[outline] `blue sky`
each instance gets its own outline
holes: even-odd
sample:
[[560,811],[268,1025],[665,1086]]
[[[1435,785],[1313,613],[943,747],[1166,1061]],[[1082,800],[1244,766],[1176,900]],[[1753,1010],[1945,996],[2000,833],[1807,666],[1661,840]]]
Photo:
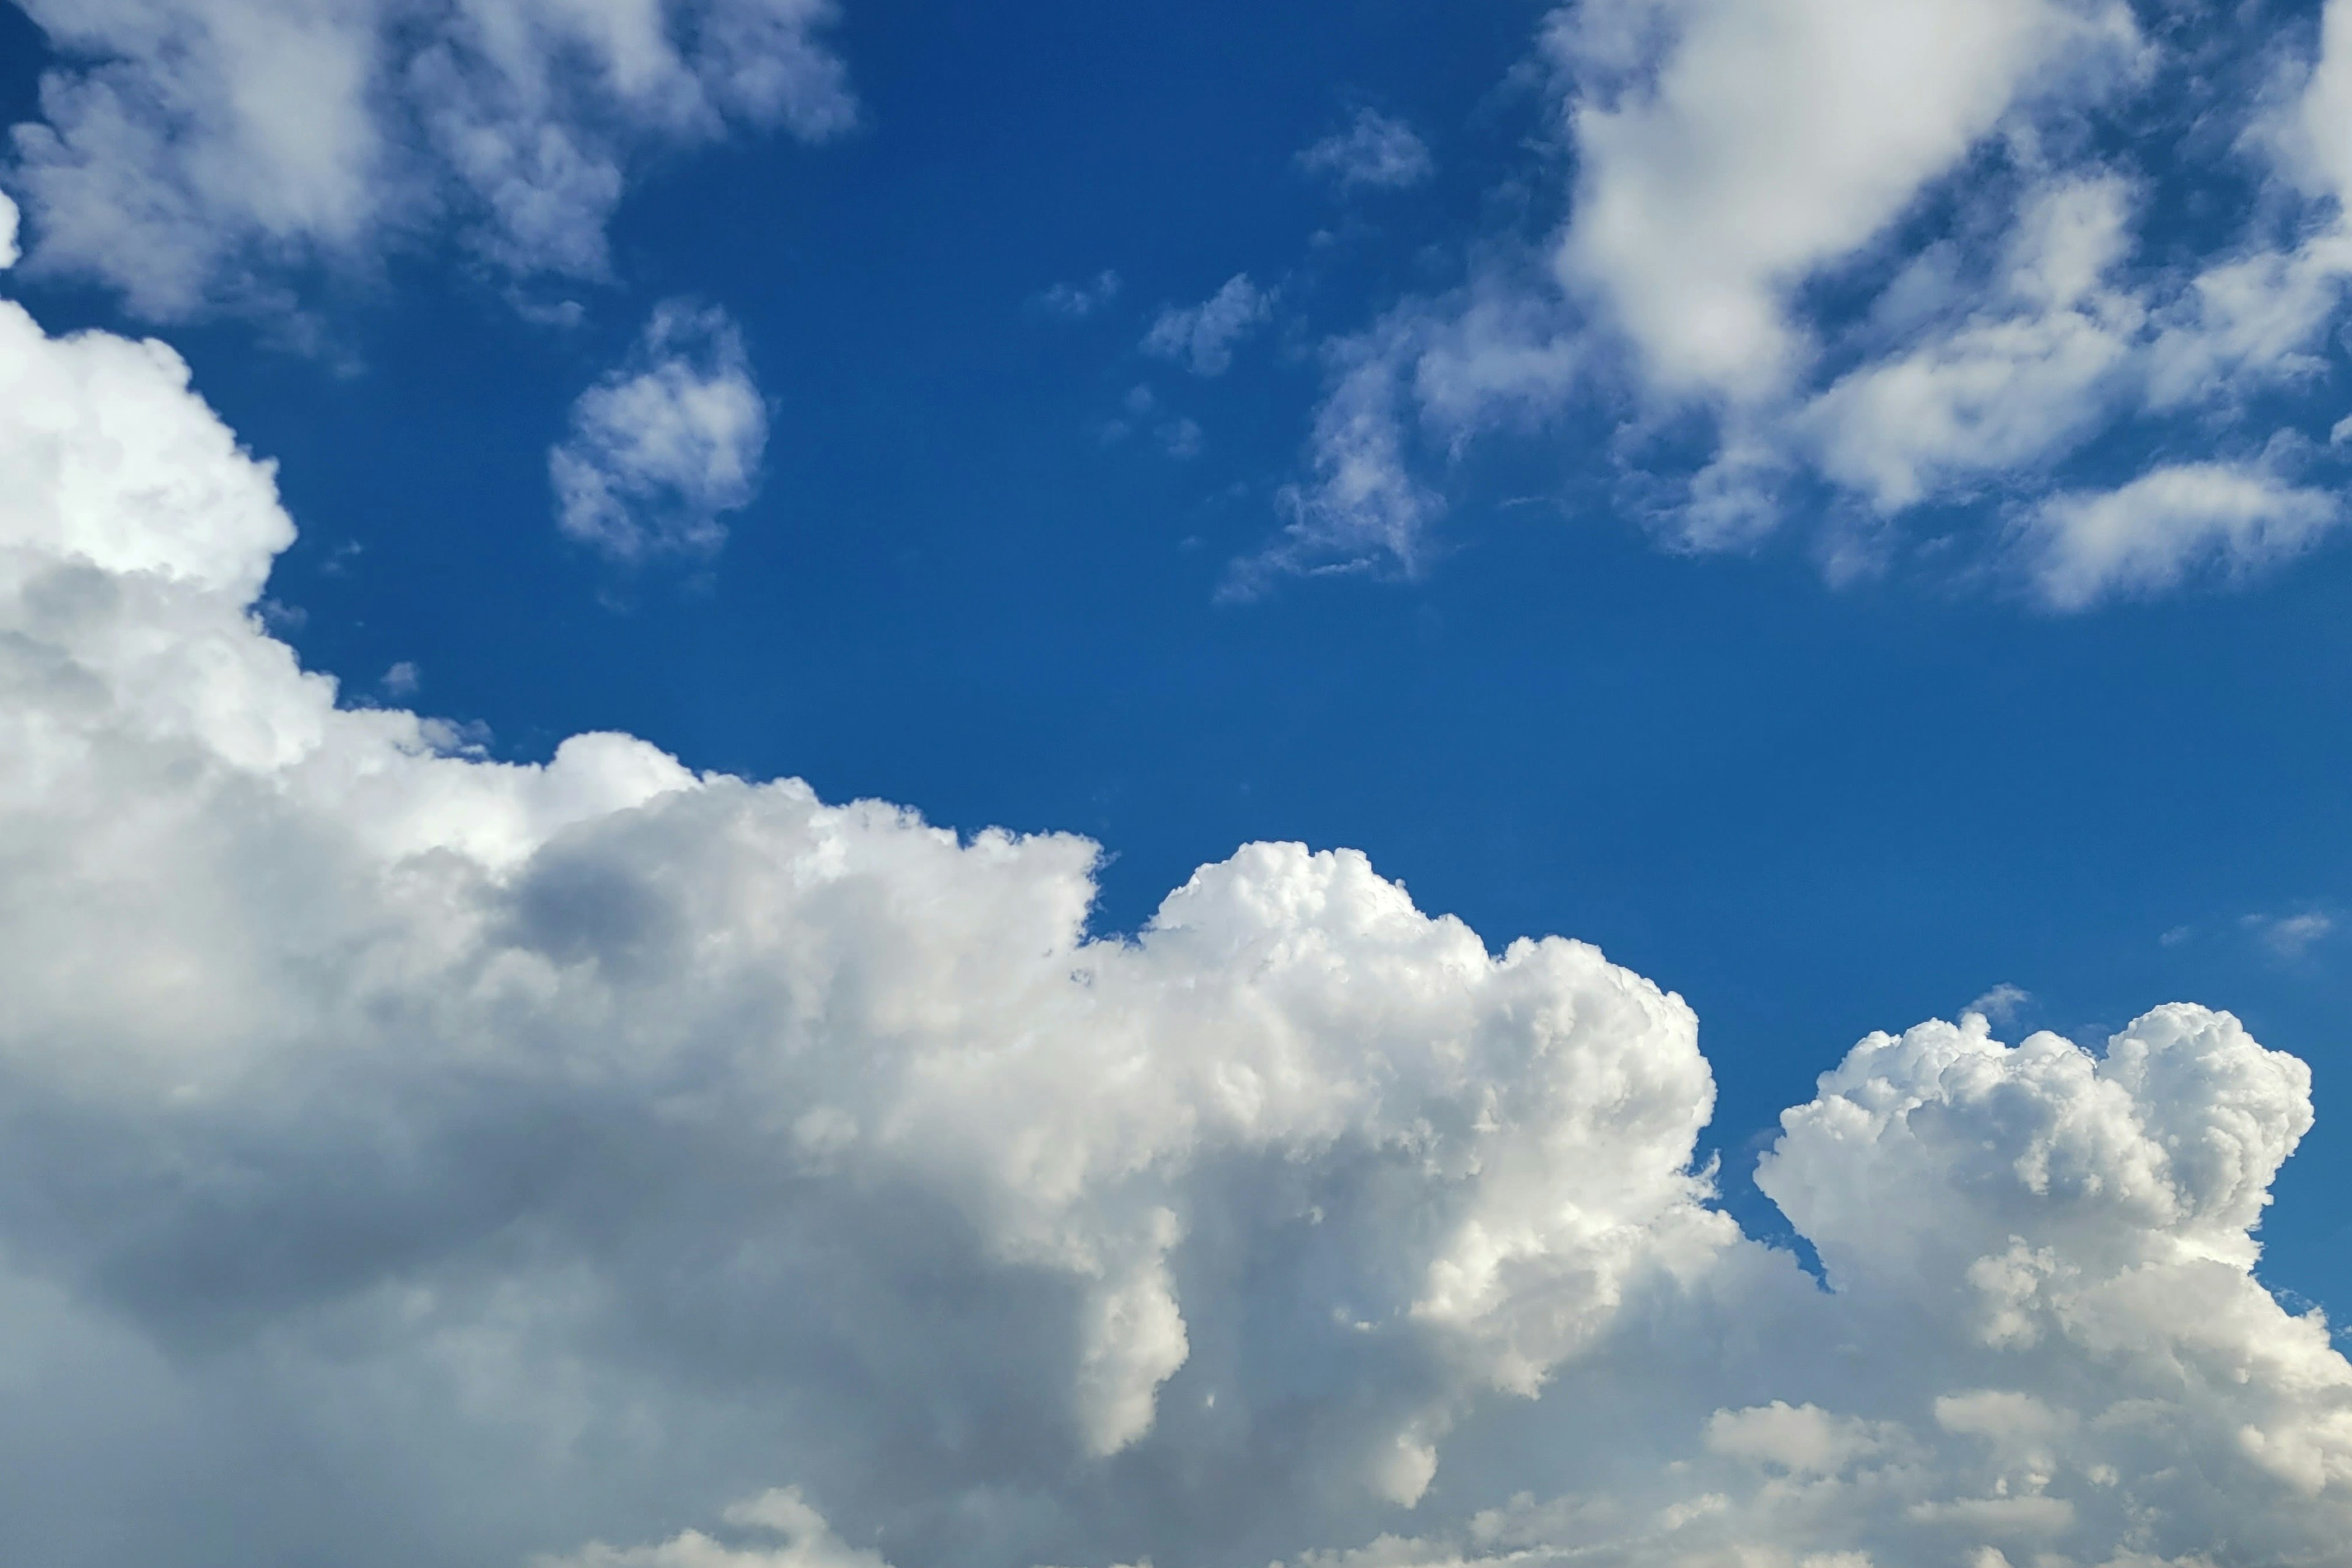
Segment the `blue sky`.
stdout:
[[[47,331],[160,335],[244,447],[268,459],[299,535],[268,577],[268,626],[359,707],[445,718],[473,756],[542,764],[568,735],[621,731],[700,769],[897,803],[961,832],[1081,833],[1105,850],[1089,931],[1130,935],[1195,871],[1261,839],[1360,850],[1424,912],[1459,916],[1496,954],[1520,935],[1578,937],[1689,1001],[1720,1099],[1697,1150],[1722,1154],[1721,1203],[1753,1236],[1787,1244],[1791,1224],[1750,1179],[1759,1155],[1857,1038],[1984,1005],[2003,1040],[2048,1027],[2093,1047],[2159,1003],[2201,1003],[2309,1064],[2318,1125],[2277,1177],[2258,1278],[2294,1302],[2352,1311],[2347,948],[2352,933],[2352,556],[2339,540],[2348,385],[2341,258],[2352,8],[2285,4],[1839,7],[1697,4],[1002,6],[847,0],[833,21],[794,5],[656,6],[676,33],[771,12],[842,74],[736,103],[706,61],[693,113],[616,100],[553,45],[538,121],[613,156],[616,195],[527,231],[431,130],[439,115],[510,132],[531,92],[418,86],[440,9],[372,45],[374,159],[292,217],[268,194],[297,184],[152,38],[273,12],[242,1],[77,10],[44,2],[0,17],[0,112],[66,139],[20,138],[0,180],[23,209],[25,260],[0,285]],[[107,80],[174,128],[149,147],[60,96]],[[565,514],[556,450],[605,499]],[[630,1514],[648,1541],[708,1514]]]

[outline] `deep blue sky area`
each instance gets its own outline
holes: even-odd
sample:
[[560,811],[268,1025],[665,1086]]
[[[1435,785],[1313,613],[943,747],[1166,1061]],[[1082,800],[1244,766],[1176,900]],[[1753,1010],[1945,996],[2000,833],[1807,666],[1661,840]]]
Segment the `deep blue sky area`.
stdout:
[[[2315,1068],[2320,1126],[2280,1180],[2264,1278],[2352,1315],[2352,1042],[2340,936],[2288,957],[2249,922],[2343,910],[2352,880],[2352,551],[2324,549],[2279,574],[2067,617],[1926,571],[1826,583],[1801,531],[1722,556],[1662,551],[1612,498],[1605,420],[1567,419],[1544,440],[1465,455],[1437,554],[1420,576],[1292,578],[1248,603],[1217,597],[1229,563],[1280,527],[1276,492],[1299,475],[1325,338],[1462,276],[1469,233],[1539,238],[1559,215],[1528,171],[1558,168],[1542,95],[1511,82],[1542,10],[1534,5],[1020,6],[862,0],[836,34],[865,115],[857,132],[814,148],[779,136],[676,153],[635,182],[613,229],[616,283],[574,290],[586,320],[569,331],[520,320],[498,279],[440,254],[389,253],[377,277],[307,287],[321,347],[304,353],[240,315],[169,328],[205,395],[278,476],[303,536],[270,584],[303,658],[365,701],[397,660],[418,667],[422,710],[488,725],[494,755],[536,760],[579,730],[632,731],[705,769],[807,778],[827,799],[883,796],[959,829],[1075,830],[1105,847],[1099,928],[1131,932],[1193,868],[1255,838],[1360,847],[1425,909],[1459,914],[1496,950],[1521,934],[1572,934],[1690,999],[1718,1079],[1727,1200],[1753,1229],[1781,1233],[1748,1178],[1774,1120],[1863,1034],[1956,1012],[1998,983],[2032,993],[2006,1037],[2047,1026],[2086,1041],[2176,998],[2224,1007]],[[765,486],[709,563],[613,567],[551,526],[545,458],[576,395],[625,353],[657,298],[719,302],[739,323],[772,416]],[[1159,306],[1199,301],[1240,272],[1279,290],[1279,318],[1211,380],[1139,352]],[[1421,127],[1440,169],[1428,185],[1339,199],[1292,157],[1368,106]],[[26,275],[9,286],[53,327],[124,324],[103,292]],[[1197,457],[1106,434],[1135,386],[1202,431]],[[31,117],[38,39],[15,12],[0,14],[0,112]],[[1087,321],[1055,320],[1036,297],[1112,268],[1123,289]]]

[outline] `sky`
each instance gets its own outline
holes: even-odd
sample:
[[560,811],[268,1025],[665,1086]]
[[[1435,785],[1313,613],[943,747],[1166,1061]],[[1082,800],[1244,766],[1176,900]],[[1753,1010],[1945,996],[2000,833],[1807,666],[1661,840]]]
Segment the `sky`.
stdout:
[[1586,1562],[1648,1568],[2143,1568],[2352,1562],[2352,620],[2344,493],[2352,450],[2352,0],[1579,0],[1576,4],[1003,6],[889,0],[21,0],[0,19],[0,1541],[41,1563],[670,1568],[1418,1568]]

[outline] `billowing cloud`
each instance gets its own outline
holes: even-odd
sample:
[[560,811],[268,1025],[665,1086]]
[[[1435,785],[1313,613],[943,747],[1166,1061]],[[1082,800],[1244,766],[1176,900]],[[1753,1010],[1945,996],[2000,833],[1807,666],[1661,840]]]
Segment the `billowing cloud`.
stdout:
[[1183,366],[1196,375],[1213,378],[1230,368],[1234,347],[1272,318],[1274,296],[1243,274],[1230,279],[1208,300],[1191,307],[1164,306],[1141,342],[1144,352]]
[[856,117],[840,63],[824,43],[831,0],[647,0],[585,8],[556,0],[450,0],[419,5],[383,0],[141,0],[95,6],[70,0],[28,0],[26,9],[60,53],[41,83],[41,119],[15,128],[15,161],[4,175],[26,199],[33,227],[32,264],[52,272],[96,279],[120,290],[131,311],[153,320],[180,319],[214,304],[273,297],[304,267],[365,268],[404,232],[454,219],[483,258],[515,278],[599,279],[607,270],[604,230],[641,149],[708,142],[738,126],[781,127],[813,140],[843,131]]
[[1343,189],[1356,188],[1402,189],[1421,184],[1432,177],[1436,164],[1426,144],[1410,124],[1367,108],[1360,110],[1347,127],[1316,142],[1297,154],[1299,165],[1308,173],[1330,180]]
[[[1284,535],[1242,570],[1412,569],[1432,553],[1450,465],[1470,441],[1570,433],[1614,469],[1623,509],[1675,550],[1745,550],[1801,518],[1833,576],[1877,570],[1902,555],[1911,519],[1934,512],[1937,570],[2016,584],[2055,608],[2231,579],[2315,542],[2329,520],[2323,479],[2291,484],[2282,453],[2341,464],[2327,440],[2343,413],[2319,397],[2352,271],[2340,107],[2352,92],[2352,0],[2331,0],[2317,29],[2284,15],[2259,51],[2191,27],[2143,35],[2128,8],[2101,0],[1801,0],[1763,6],[1704,0],[1614,0],[1559,10],[1538,41],[1572,166],[1565,218],[1547,236],[1482,237],[1460,289],[1396,302],[1371,326],[1330,340],[1335,374],[1307,441],[1312,531],[1291,504]],[[1334,484],[1372,450],[1394,456],[1377,486]],[[1368,396],[1363,345],[1381,342],[1388,389]],[[2210,215],[2149,242],[2163,212]],[[1431,356],[1445,342],[1474,343],[1444,374]],[[2131,451],[2166,454],[2138,473],[2117,467]],[[2125,165],[2111,149],[2135,141],[2157,151]]]
[[956,835],[891,805],[692,771],[638,740],[584,734],[530,766],[468,756],[446,721],[338,700],[254,612],[292,522],[168,348],[96,333],[58,339],[1,305],[0,509],[0,1501],[15,1549],[58,1568],[247,1561],[804,1568],[1163,1562],[1768,1563],[2326,1562],[2352,1529],[2352,1373],[2317,1315],[2287,1312],[2252,1274],[2271,1180],[2312,1123],[2308,1071],[2217,1012],[2168,1005],[2090,1052],[2049,1034],[2003,1046],[1980,1015],[1865,1040],[1791,1112],[1758,1181],[1819,1251],[1830,1290],[1721,1214],[1695,1152],[1714,1089],[1682,999],[1571,941],[1485,942],[1345,852],[1256,844],[1194,874],[1131,939],[1089,932],[1097,847],[1071,836]]
[[563,533],[618,563],[633,563],[656,552],[710,553],[726,540],[722,515],[748,505],[758,490],[767,434],[767,412],[737,327],[720,310],[669,300],[656,308],[627,362],[581,395],[572,408],[568,435],[550,454],[550,475]]

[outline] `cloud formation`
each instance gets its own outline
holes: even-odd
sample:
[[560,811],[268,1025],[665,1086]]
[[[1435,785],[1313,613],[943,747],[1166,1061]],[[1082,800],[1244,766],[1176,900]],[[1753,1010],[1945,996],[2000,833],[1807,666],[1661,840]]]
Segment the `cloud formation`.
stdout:
[[[1537,45],[1573,173],[1565,218],[1549,235],[1483,240],[1461,289],[1398,302],[1372,327],[1331,340],[1332,376],[1285,536],[1247,571],[1403,570],[1428,557],[1450,463],[1473,441],[1536,431],[1605,442],[1622,506],[1674,550],[1745,550],[1801,519],[1832,576],[1879,571],[1902,555],[1914,519],[1934,513],[1945,563],[1956,536],[1978,581],[2014,583],[2050,611],[2242,577],[2316,543],[2333,523],[2342,458],[2328,439],[2340,412],[2314,399],[2352,272],[2340,108],[2352,99],[2352,0],[2331,0],[2317,30],[2282,14],[2262,50],[2187,27],[2148,31],[2112,0],[1804,0],[1764,7],[1699,0],[1609,0],[1555,12]],[[2150,150],[2129,165],[2107,151],[2121,138]],[[2214,215],[2149,236],[2184,208]]]
[[1433,174],[1436,164],[1426,144],[1410,124],[1367,108],[1360,110],[1348,127],[1312,144],[1298,154],[1298,164],[1309,174],[1329,179],[1343,190],[1362,187],[1400,190],[1423,183]]
[[1215,377],[1231,367],[1234,348],[1272,318],[1274,296],[1243,274],[1230,279],[1208,300],[1192,307],[1163,306],[1142,342],[1143,352],[1182,366],[1197,376]]
[[674,299],[657,306],[627,362],[582,394],[572,407],[568,436],[550,452],[549,469],[562,532],[615,563],[634,563],[657,553],[712,554],[727,538],[722,515],[748,505],[757,494],[767,435],[767,413],[738,329],[723,310]]
[[2210,560],[2224,572],[2242,574],[2298,553],[2342,520],[2342,501],[2332,492],[2284,485],[2265,473],[2216,464],[2184,464],[2158,468],[2110,492],[2055,495],[2042,503],[2027,526],[2024,551],[2037,593],[2054,609],[2079,609],[2111,595],[2152,593],[2174,586],[2191,568]]
[[2276,957],[2290,962],[2303,959],[2313,946],[2335,933],[2336,921],[2326,913],[2309,910],[2293,915],[2248,915],[2241,923],[2257,935]]
[[1106,269],[1092,279],[1078,283],[1059,282],[1034,297],[1033,306],[1049,316],[1073,321],[1087,320],[1112,304],[1122,291],[1123,282],[1117,270]]
[[2167,1005],[2091,1052],[2046,1033],[2007,1047],[1979,1015],[1864,1040],[1784,1121],[1759,1183],[1819,1252],[1831,1289],[1737,1229],[1694,1156],[1714,1088],[1683,1000],[1572,941],[1484,942],[1345,852],[1256,844],[1194,874],[1132,939],[1088,932],[1097,847],[1072,836],[955,835],[898,807],[692,771],[638,740],[583,734],[532,766],[471,757],[446,721],[338,700],[255,614],[273,560],[294,538],[271,477],[197,397],[171,350],[96,332],[58,338],[0,301],[0,467],[30,479],[0,498],[0,1509],[16,1551],[59,1568],[247,1561],[542,1563],[577,1568],[801,1568],[1277,1560],[1307,1565],[1514,1563],[2110,1565],[2327,1562],[2352,1531],[2352,1373],[2316,1314],[2289,1314],[2252,1274],[2272,1178],[2312,1124],[2308,1070],[2214,1011]]
[[738,127],[781,128],[813,141],[841,132],[856,117],[842,66],[823,41],[835,12],[829,0],[644,0],[589,8],[552,0],[310,3],[306,0],[144,0],[95,6],[70,0],[28,0],[25,8],[59,54],[41,80],[41,120],[14,127],[15,161],[0,174],[26,198],[33,226],[31,266],[109,284],[137,316],[172,321],[218,305],[273,301],[304,268],[365,269],[405,235],[454,222],[483,261],[513,279],[601,279],[608,268],[604,230],[642,152],[710,141]]

